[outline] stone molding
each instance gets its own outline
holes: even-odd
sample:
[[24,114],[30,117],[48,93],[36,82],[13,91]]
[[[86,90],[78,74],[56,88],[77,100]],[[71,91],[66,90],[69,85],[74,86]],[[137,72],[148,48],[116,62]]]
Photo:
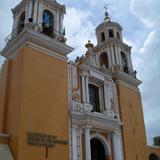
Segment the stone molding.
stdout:
[[71,123],[78,126],[82,128],[86,128],[86,126],[92,126],[90,127],[94,128],[107,131],[112,131],[116,130],[119,131],[121,127],[122,124],[120,120],[119,119],[115,119],[108,117],[106,117],[106,115],[99,113],[83,113],[72,111],[71,112]]
[[14,53],[26,43],[29,42],[33,43],[38,46],[45,48],[49,50],[57,53],[65,57],[71,52],[73,51],[73,48],[64,44],[65,43],[58,42],[52,38],[48,37],[43,34],[30,30],[26,28],[21,34],[17,36],[13,39],[11,39],[4,49],[0,52],[0,54],[6,58],[10,57],[13,53]]

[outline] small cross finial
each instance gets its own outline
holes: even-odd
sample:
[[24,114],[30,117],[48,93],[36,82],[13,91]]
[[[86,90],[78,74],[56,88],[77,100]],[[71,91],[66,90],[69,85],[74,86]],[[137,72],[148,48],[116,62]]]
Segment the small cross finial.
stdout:
[[105,19],[103,20],[110,20],[110,18],[108,12],[108,5],[109,7],[108,1],[106,1],[105,6]]
[[109,5],[107,1],[106,0],[105,7],[105,11],[108,12],[108,7]]

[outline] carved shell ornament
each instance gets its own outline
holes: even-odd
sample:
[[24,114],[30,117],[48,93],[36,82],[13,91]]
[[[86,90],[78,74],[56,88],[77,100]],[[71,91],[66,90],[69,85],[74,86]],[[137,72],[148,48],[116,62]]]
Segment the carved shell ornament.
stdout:
[[73,96],[73,100],[76,101],[80,101],[80,97],[78,92],[74,92],[72,98]]

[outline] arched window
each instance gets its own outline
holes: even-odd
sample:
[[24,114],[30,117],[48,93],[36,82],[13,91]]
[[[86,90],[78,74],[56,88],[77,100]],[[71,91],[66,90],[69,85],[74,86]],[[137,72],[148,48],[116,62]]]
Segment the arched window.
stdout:
[[104,42],[105,40],[105,35],[103,31],[101,34],[101,42]]
[[100,66],[105,66],[107,70],[109,66],[109,64],[108,57],[106,52],[102,52],[104,53],[101,53],[100,58]]
[[[93,138],[93,140],[92,138],[90,142],[91,146],[91,160],[106,160],[106,156],[105,150],[104,146],[99,139],[95,138]],[[107,159],[108,160],[108,157]]]
[[113,30],[111,29],[109,29],[109,38],[113,38],[114,36]]
[[118,31],[117,34],[117,38],[120,39],[120,35]]
[[121,52],[121,54],[122,66],[125,73],[129,73],[128,65],[127,60],[126,54],[123,52]]
[[100,108],[99,93],[99,88],[97,86],[90,84],[89,85],[89,95],[90,103],[93,107],[93,110],[91,111],[96,112],[100,112]]
[[159,159],[156,154],[152,153],[151,153],[149,157],[149,160],[159,160]]
[[18,23],[18,27],[17,34],[19,34],[23,31],[25,24],[25,11],[23,12],[22,13],[19,18]]
[[43,24],[42,22],[43,33],[51,37],[53,36],[54,24],[54,17],[52,13],[48,10],[44,10],[43,13]]

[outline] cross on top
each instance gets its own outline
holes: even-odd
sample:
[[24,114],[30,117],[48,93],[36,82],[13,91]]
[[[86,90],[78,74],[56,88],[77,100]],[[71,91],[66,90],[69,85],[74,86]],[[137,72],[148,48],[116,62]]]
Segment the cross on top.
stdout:
[[108,10],[108,5],[109,7],[108,1],[106,1],[105,6],[106,13]]
[[106,1],[105,5],[104,9],[105,7],[105,19],[103,19],[109,21],[110,19],[108,12],[108,5],[109,7],[108,1]]

